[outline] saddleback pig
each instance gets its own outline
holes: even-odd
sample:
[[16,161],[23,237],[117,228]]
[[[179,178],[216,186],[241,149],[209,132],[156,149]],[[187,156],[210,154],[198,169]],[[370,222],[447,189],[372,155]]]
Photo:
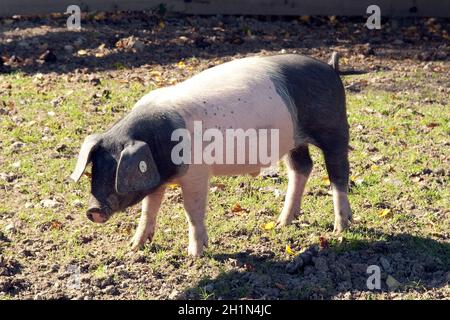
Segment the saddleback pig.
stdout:
[[[214,129],[225,134],[226,129],[276,129],[278,133],[278,156],[285,159],[289,180],[283,208],[277,222],[278,226],[288,225],[299,212],[302,195],[313,164],[307,147],[311,144],[322,150],[332,189],[335,216],[334,229],[339,232],[348,227],[352,217],[347,191],[349,175],[348,148],[349,138],[349,126],[347,120],[344,88],[340,78],[335,53],[328,64],[302,55],[286,54],[268,57],[251,57],[232,61],[211,68],[177,85],[152,91],[137,102],[131,112],[105,132],[88,136],[82,145],[72,179],[78,181],[83,174],[87,165],[92,162],[91,193],[88,204],[87,217],[94,222],[104,223],[115,213],[142,201],[142,212],[137,230],[131,242],[132,249],[136,250],[144,245],[147,240],[151,241],[155,231],[156,218],[167,183],[178,183],[181,187],[189,228],[188,254],[200,256],[208,240],[205,224],[209,178],[215,175],[257,174],[264,163],[181,163],[173,160],[173,150],[179,142],[173,139],[174,132],[188,131],[194,136],[195,124],[200,122],[203,130]],[[193,157],[198,150],[192,147]],[[238,154],[241,150],[227,150]]]

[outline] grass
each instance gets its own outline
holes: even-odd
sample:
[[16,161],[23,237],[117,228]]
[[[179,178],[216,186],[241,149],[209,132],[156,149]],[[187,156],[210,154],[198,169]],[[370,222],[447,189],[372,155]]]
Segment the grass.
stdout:
[[[185,287],[202,277],[194,272],[207,266],[208,277],[219,277],[230,269],[225,263],[216,259],[217,255],[231,255],[251,249],[272,251],[274,261],[287,262],[292,258],[284,252],[287,244],[297,252],[318,241],[319,236],[327,236],[334,251],[355,250],[369,246],[371,242],[387,240],[388,235],[407,234],[448,243],[449,217],[448,213],[449,189],[448,176],[421,174],[416,180],[413,176],[429,168],[435,173],[443,169],[449,172],[444,160],[448,159],[449,127],[449,104],[443,105],[436,101],[449,98],[429,86],[420,87],[424,80],[422,72],[397,80],[398,85],[420,86],[412,94],[369,88],[360,93],[348,93],[348,110],[351,129],[350,156],[352,183],[350,195],[355,221],[354,227],[340,236],[332,234],[333,215],[331,198],[322,156],[319,150],[313,148],[312,155],[315,164],[302,205],[302,213],[293,225],[279,230],[262,230],[261,225],[275,220],[282,207],[282,197],[274,197],[273,189],[285,190],[287,181],[283,174],[279,180],[244,177],[212,178],[212,184],[223,184],[225,188],[210,194],[207,221],[210,243],[203,259],[194,262],[186,257],[187,229],[182,203],[177,201],[178,187],[169,191],[158,218],[158,228],[152,245],[147,246],[143,252],[148,266],[154,272],[172,271],[181,275],[180,286]],[[0,231],[12,222],[21,224],[12,244],[0,246],[0,254],[24,260],[16,253],[27,238],[56,244],[59,248],[45,253],[47,266],[53,263],[66,264],[75,261],[92,260],[97,267],[91,274],[95,277],[105,276],[108,268],[102,261],[106,256],[125,261],[127,254],[127,243],[137,223],[138,207],[128,209],[126,213],[119,213],[107,225],[93,225],[84,217],[84,209],[72,205],[77,199],[85,203],[89,190],[87,178],[77,185],[70,182],[68,177],[74,167],[79,146],[86,135],[104,130],[121,117],[148,89],[138,82],[119,82],[104,79],[98,87],[83,81],[70,81],[65,77],[31,76],[20,73],[0,75],[0,83],[9,83],[12,89],[3,91],[0,101],[16,106],[17,112],[11,116],[0,116],[0,171],[19,177],[12,182],[0,181]],[[224,284],[212,294],[199,285],[197,295],[204,300],[226,295],[232,289],[236,297],[245,297],[251,294],[250,284],[234,288]],[[439,246],[425,246],[423,241],[411,241],[410,246],[425,254],[436,254],[447,262],[449,253],[440,251]],[[58,200],[58,208],[42,208],[40,201],[49,198]],[[249,212],[241,215],[231,213],[231,207],[238,203]],[[303,297],[311,292],[312,288],[302,287],[290,295]],[[142,286],[136,296],[142,298],[155,297]],[[33,271],[33,261],[23,260],[24,273]],[[19,140],[25,144],[19,152],[12,151],[11,145]],[[369,75],[345,78],[346,82],[370,79]],[[389,216],[379,217],[382,209],[390,209]],[[269,270],[275,266],[261,264],[260,270]],[[367,299],[382,298],[377,294],[369,293]],[[92,241],[82,241],[85,235],[92,237]],[[60,103],[53,107],[53,99],[60,99]],[[10,295],[0,295],[0,299],[10,299]],[[423,102],[432,96],[436,102]]]

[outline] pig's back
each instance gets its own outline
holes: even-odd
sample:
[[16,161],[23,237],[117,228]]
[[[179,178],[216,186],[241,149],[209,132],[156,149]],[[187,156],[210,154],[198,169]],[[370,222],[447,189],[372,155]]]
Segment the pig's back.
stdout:
[[273,65],[264,58],[252,57],[237,60],[220,65],[207,70],[173,87],[173,95],[171,99],[183,101],[180,108],[188,120],[202,120],[204,128],[231,129],[251,129],[276,128],[282,130],[284,135],[291,136],[293,132],[292,121],[289,111],[271,79],[269,70]]

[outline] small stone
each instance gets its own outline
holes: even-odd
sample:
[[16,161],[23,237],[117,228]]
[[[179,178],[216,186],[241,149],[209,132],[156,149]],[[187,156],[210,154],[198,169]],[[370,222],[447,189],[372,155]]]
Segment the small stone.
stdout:
[[144,51],[146,47],[144,43],[142,41],[138,40],[136,40],[133,45],[132,47],[138,51],[140,52]]
[[77,199],[72,202],[72,206],[76,208],[82,208],[83,206],[83,202],[81,200]]
[[44,294],[40,292],[40,293],[35,294],[33,298],[35,300],[43,300],[44,298]]
[[0,179],[5,181],[9,183],[10,183],[17,179],[18,177],[18,176],[12,173],[8,173],[0,172]]
[[50,104],[53,106],[51,107],[56,107],[62,102],[62,98],[61,97],[57,97],[53,99],[50,102]]
[[275,197],[275,198],[284,197],[286,194],[287,193],[283,191],[278,189],[274,189],[273,193]]
[[18,142],[14,142],[11,146],[12,153],[13,152],[17,152],[21,150],[25,145],[23,142],[17,141]]
[[386,272],[390,272],[391,271],[391,267],[389,261],[384,257],[380,257],[380,259],[379,259],[381,264],[383,268]]
[[25,41],[20,41],[19,43],[18,41],[18,46],[19,46],[25,49],[29,48],[29,44]]
[[389,274],[386,280],[386,283],[390,290],[394,290],[400,286],[400,282],[399,282],[394,278],[390,275]]
[[44,52],[44,53],[39,56],[39,60],[44,61],[42,62],[52,63],[57,61],[57,57],[56,56],[51,49],[49,49]]
[[104,293],[112,295],[116,295],[118,292],[118,291],[114,285],[109,285],[104,289],[102,290]]
[[9,223],[11,224],[6,225],[4,229],[5,233],[8,233],[13,234],[17,232],[17,228],[15,227],[14,223]]
[[31,202],[26,202],[24,206],[26,209],[34,208],[34,204]]
[[211,284],[208,284],[204,287],[205,291],[210,292],[212,292],[214,289],[214,285],[210,283]]
[[278,167],[274,166],[270,167],[269,167],[262,170],[260,174],[263,178],[275,178],[279,177],[279,172]]
[[65,44],[64,49],[67,53],[73,53],[74,49],[75,48],[71,45],[66,45]]
[[299,271],[307,265],[311,264],[313,256],[317,256],[318,252],[318,248],[315,246],[310,246],[310,247],[296,257],[295,256],[294,260],[287,264],[285,269],[287,273],[292,274],[299,272]]
[[30,250],[25,249],[23,250],[22,251],[21,249],[20,254],[25,257],[30,257],[34,255]]
[[40,205],[45,208],[56,208],[60,205],[59,202],[54,199],[45,199],[40,202]]
[[168,298],[172,300],[177,299],[179,294],[179,291],[175,289],[176,290],[174,290],[169,294]]
[[101,82],[100,77],[99,79],[96,75],[92,74],[90,76],[89,74],[88,81],[95,86],[99,85]]
[[325,272],[329,271],[328,270],[328,265],[326,259],[322,257],[316,257],[318,258],[313,258],[313,260],[315,267],[318,271]]
[[12,165],[13,168],[20,168],[21,166],[21,161],[16,161],[18,162],[14,162]]
[[84,41],[85,40],[81,37],[80,37],[76,39],[73,44],[74,44],[74,46],[78,47],[82,45]]

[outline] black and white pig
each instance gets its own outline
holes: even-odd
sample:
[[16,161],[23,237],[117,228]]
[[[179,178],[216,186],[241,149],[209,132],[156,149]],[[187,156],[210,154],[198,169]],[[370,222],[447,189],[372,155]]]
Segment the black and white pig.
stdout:
[[142,212],[137,230],[131,242],[132,249],[136,250],[144,245],[147,240],[151,241],[155,231],[156,218],[167,183],[178,183],[181,187],[189,228],[189,241],[188,254],[200,256],[208,240],[205,222],[209,178],[214,175],[255,174],[264,164],[175,164],[171,157],[172,149],[179,143],[171,138],[176,129],[194,130],[194,121],[201,121],[204,130],[214,128],[222,131],[229,128],[246,130],[252,128],[279,129],[279,158],[284,156],[289,180],[284,205],[277,222],[278,226],[288,225],[300,210],[300,204],[305,185],[313,165],[308,148],[309,144],[319,147],[323,152],[333,194],[335,220],[334,228],[337,233],[348,227],[352,216],[347,194],[349,171],[348,153],[349,127],[347,120],[344,88],[340,78],[335,54],[328,64],[302,55],[287,54],[267,57],[253,57],[236,60],[211,68],[177,85],[152,91],[137,102],[131,112],[104,133],[88,136],[82,145],[72,179],[78,182],[87,165],[92,161],[91,192],[86,216],[94,222],[105,223],[112,214],[142,201]]

